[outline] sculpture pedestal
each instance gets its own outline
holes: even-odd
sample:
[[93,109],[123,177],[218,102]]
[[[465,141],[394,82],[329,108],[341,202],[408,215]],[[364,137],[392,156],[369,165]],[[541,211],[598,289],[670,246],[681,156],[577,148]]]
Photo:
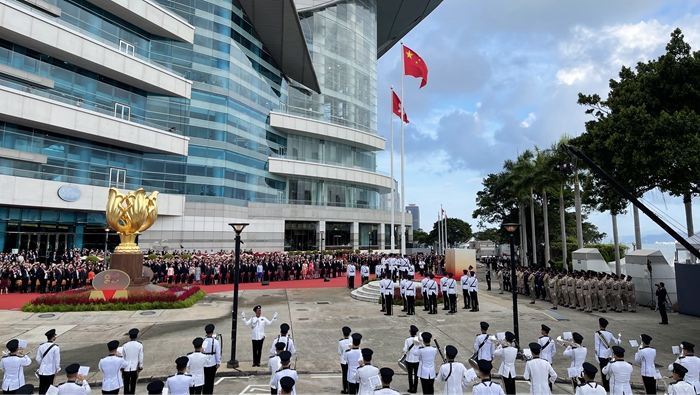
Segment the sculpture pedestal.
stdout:
[[130,278],[130,283],[129,288],[136,287],[141,287],[149,284],[150,279],[142,276],[143,268],[143,255],[140,253],[115,253],[111,255],[110,262],[110,269],[120,270],[128,274]]

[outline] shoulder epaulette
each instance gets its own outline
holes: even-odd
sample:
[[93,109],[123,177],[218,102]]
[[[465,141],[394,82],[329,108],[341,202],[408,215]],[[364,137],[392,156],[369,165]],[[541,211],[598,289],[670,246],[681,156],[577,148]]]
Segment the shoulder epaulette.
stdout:
[[168,378],[175,377],[176,375],[175,374],[173,375],[168,376]]
[[190,355],[194,353],[195,352],[191,352],[185,355]]

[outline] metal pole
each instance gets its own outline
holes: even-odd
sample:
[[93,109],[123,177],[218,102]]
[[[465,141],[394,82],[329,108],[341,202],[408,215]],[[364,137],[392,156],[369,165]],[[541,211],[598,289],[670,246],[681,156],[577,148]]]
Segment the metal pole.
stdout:
[[578,176],[576,173],[575,178],[575,191],[575,211],[576,219],[577,239],[578,249],[584,248],[583,237],[582,224],[581,203],[580,186]]
[[236,369],[239,367],[239,363],[236,359],[236,355],[237,323],[238,297],[240,270],[240,235],[238,232],[235,239],[235,269],[234,290],[233,299],[232,318],[231,341],[231,360],[227,362],[227,368],[232,368]]
[[520,346],[519,336],[519,332],[517,302],[517,289],[516,270],[514,250],[514,237],[513,233],[510,233],[511,265],[511,281],[512,287],[511,291],[513,295],[513,327],[516,343]]
[[[394,176],[394,139],[393,126],[394,122],[393,115],[393,86],[391,87],[392,95],[392,109],[390,127],[390,158],[391,166],[390,164],[391,174],[391,193],[390,197],[391,213],[391,230],[390,242],[391,248],[390,252],[393,253],[395,252],[395,230],[394,232],[395,224],[395,194],[396,192]],[[401,122],[403,122],[403,115],[401,118]]]
[[[405,171],[404,161],[405,157],[404,152],[404,129],[403,114],[405,113],[404,90],[404,84],[405,64],[405,55],[402,53],[402,67],[404,71],[401,76],[401,115],[402,113],[401,122],[401,194],[400,198],[401,206],[401,252],[402,258],[406,253],[406,244],[405,235],[406,231],[405,214],[405,179],[404,175]],[[401,41],[402,52],[403,50],[403,41]]]

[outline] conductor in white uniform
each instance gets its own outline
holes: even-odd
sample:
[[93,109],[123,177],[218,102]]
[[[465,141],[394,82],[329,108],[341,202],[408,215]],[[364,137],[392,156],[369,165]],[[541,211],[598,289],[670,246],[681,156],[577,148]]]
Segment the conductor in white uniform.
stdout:
[[245,312],[241,313],[245,326],[251,325],[252,333],[253,363],[253,367],[259,367],[263,345],[265,337],[264,327],[270,325],[276,321],[278,314],[275,313],[272,320],[269,320],[265,317],[261,316],[261,306],[257,305],[253,309],[255,316],[248,320],[245,317]]

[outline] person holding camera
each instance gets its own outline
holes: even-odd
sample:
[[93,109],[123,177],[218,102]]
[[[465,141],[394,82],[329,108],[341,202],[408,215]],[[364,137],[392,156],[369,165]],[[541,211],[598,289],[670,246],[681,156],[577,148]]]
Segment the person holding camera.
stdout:
[[657,289],[655,293],[657,298],[657,308],[660,313],[662,321],[658,324],[668,325],[668,319],[665,305],[667,297],[667,292],[665,288],[665,283],[661,282],[656,285]]

